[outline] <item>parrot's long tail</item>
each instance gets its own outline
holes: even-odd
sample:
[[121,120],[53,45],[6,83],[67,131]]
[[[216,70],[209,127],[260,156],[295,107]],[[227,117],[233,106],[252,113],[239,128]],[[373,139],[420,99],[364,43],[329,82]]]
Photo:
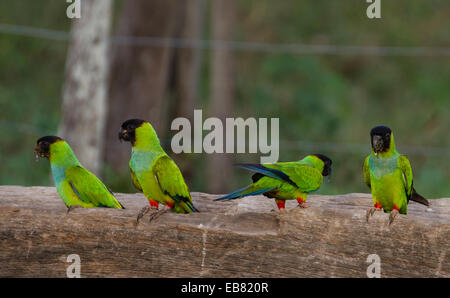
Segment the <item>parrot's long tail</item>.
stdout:
[[419,194],[418,194],[414,188],[413,187],[413,191],[410,200],[411,200],[424,205],[427,206],[431,205],[430,204],[429,201]]
[[260,189],[255,189],[252,184],[247,186],[234,192],[217,199],[213,201],[231,200],[248,196],[257,195],[267,192],[268,192],[276,188],[276,187]]
[[182,207],[186,213],[199,212],[200,212],[193,204],[188,198],[176,196],[174,197],[177,201]]
[[184,203],[186,204],[186,205],[190,210],[192,212],[200,212],[193,204],[192,202],[188,201]]

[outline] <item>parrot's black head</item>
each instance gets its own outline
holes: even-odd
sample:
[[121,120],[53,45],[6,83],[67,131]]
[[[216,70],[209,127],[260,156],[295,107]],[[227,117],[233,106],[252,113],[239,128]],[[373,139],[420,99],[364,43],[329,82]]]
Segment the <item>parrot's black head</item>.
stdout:
[[135,130],[139,127],[144,123],[146,122],[145,120],[137,119],[129,119],[122,124],[119,134],[119,139],[120,141],[125,140],[123,141],[131,142],[131,144],[134,144],[135,140]]
[[313,155],[317,157],[324,162],[324,167],[322,173],[323,176],[327,176],[331,175],[331,170],[332,160],[326,156],[321,154],[315,154]]
[[50,154],[50,145],[58,141],[59,141],[63,140],[59,137],[55,136],[46,136],[37,140],[36,145],[34,151],[36,158],[40,157],[43,158],[49,158]]
[[373,150],[376,154],[386,152],[390,149],[391,143],[391,136],[392,132],[390,128],[386,126],[377,126],[373,128],[372,129],[370,133],[371,137],[371,142]]

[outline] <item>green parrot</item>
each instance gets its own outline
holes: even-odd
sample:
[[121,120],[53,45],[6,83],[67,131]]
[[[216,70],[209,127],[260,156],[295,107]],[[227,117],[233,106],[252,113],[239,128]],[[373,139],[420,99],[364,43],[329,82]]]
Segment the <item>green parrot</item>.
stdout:
[[302,208],[307,208],[306,201],[308,193],[318,190],[322,183],[323,177],[331,175],[331,159],[321,154],[309,155],[302,159],[294,162],[282,162],[271,164],[237,164],[236,166],[244,168],[254,172],[252,179],[253,183],[232,193],[217,199],[214,201],[229,200],[255,195],[262,194],[267,197],[274,198],[277,205],[280,211],[285,209],[285,201],[296,199]]
[[84,168],[77,159],[68,143],[59,137],[53,136],[46,136],[37,140],[36,146],[34,150],[36,157],[46,158],[50,161],[51,169],[57,191],[60,196],[68,208],[68,212],[73,209],[79,207],[89,208],[100,207],[104,207],[120,209],[125,209],[116,199],[108,188],[93,174]]
[[389,221],[390,226],[398,214],[407,214],[407,205],[410,200],[429,206],[428,200],[424,198],[416,192],[413,186],[413,175],[410,163],[406,156],[399,154],[396,150],[393,133],[389,127],[383,126],[375,126],[370,133],[371,137],[372,151],[370,155],[366,158],[363,166],[364,180],[371,190],[374,206],[367,210],[367,222],[375,211],[381,211],[382,208],[386,213],[390,213]]
[[119,133],[119,139],[132,143],[132,152],[129,164],[133,184],[138,190],[142,191],[149,201],[150,205],[143,208],[137,218],[137,222],[151,209],[158,209],[160,203],[168,207],[169,209],[154,212],[150,218],[151,221],[161,214],[170,210],[177,213],[185,213],[198,212],[198,210],[194,207],[189,190],[179,169],[175,163],[165,152],[161,146],[159,140],[155,131],[150,123],[146,121],[138,119],[131,119],[124,122]]

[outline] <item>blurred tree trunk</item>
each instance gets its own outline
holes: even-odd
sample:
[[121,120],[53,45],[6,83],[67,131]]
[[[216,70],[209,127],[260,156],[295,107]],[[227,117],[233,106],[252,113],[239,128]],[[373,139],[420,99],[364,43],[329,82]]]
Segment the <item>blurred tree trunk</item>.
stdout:
[[[111,69],[108,122],[106,137],[106,144],[105,157],[106,161],[115,171],[122,172],[126,169],[130,157],[129,148],[119,142],[117,135],[122,122],[130,118],[140,118],[150,121],[161,139],[165,139],[167,128],[165,124],[167,112],[167,106],[165,98],[173,53],[173,48],[169,45],[157,46],[147,45],[143,43],[130,43],[129,39],[118,41],[115,46]],[[123,10],[119,21],[118,36],[126,36],[171,38],[175,36],[178,19],[179,0],[129,0],[124,3]]]
[[[202,49],[198,48],[178,48],[176,52],[175,63],[175,78],[176,100],[175,117],[184,117],[189,119],[193,124],[193,112],[196,107],[196,103],[198,95],[198,88],[202,54]],[[205,5],[205,0],[191,0],[187,2],[183,2],[183,21],[180,25],[180,37],[187,40],[198,40],[202,39]],[[172,156],[181,169],[185,180],[190,184],[193,176],[192,159],[184,153]]]
[[[178,117],[185,117],[193,121],[193,111],[195,107],[198,89],[199,78],[199,74],[201,63],[201,49],[197,48],[180,48],[177,50],[176,63],[176,85],[177,107],[176,111]],[[183,21],[181,28],[181,38],[188,40],[200,40],[202,37],[203,17],[205,4],[204,0],[192,0],[187,3],[185,3]]]
[[69,46],[64,91],[63,89],[62,119],[59,130],[59,135],[68,141],[81,163],[85,164],[94,173],[99,174],[102,166],[102,160],[106,106],[106,101],[108,66],[108,52],[112,4],[111,0],[101,1],[87,0],[81,4],[81,18],[73,20],[72,29],[72,38]]
[[[225,126],[225,118],[232,116],[233,108],[234,83],[233,72],[233,54],[231,49],[221,48],[213,48],[211,59],[211,91],[210,100],[211,104],[210,109],[211,115],[220,118]],[[212,0],[212,17],[211,21],[212,29],[212,39],[225,41],[233,39],[233,31],[236,13],[235,0]],[[228,190],[227,184],[230,180],[232,172],[232,161],[230,156],[226,154],[216,154],[208,155],[208,163],[207,167],[209,192],[216,193],[223,193]]]

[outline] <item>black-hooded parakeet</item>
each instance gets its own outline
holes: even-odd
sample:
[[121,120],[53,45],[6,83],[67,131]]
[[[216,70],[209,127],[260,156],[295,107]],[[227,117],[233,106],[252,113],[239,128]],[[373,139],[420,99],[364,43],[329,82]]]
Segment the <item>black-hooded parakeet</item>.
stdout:
[[[150,123],[146,121],[138,119],[131,119],[124,122],[121,127],[119,134],[119,139],[130,142],[132,146],[131,158],[129,164],[132,181],[134,185],[138,190],[142,191],[149,201],[151,207],[147,206],[139,213],[137,221],[152,208],[157,210],[160,203],[165,205],[172,211],[178,213],[184,213],[199,212],[194,206],[187,186],[181,172],[175,163],[165,152],[161,146],[157,135],[154,129]],[[167,209],[160,212],[155,212],[149,220],[153,219],[158,216],[163,212],[167,211]]]
[[237,166],[256,172],[252,177],[253,183],[245,187],[223,197],[216,199],[216,201],[237,199],[243,197],[261,194],[270,198],[274,198],[280,211],[285,209],[285,200],[297,200],[300,207],[307,208],[305,203],[308,193],[318,190],[322,183],[323,177],[331,174],[331,159],[321,154],[314,155],[309,155],[299,161],[291,162],[282,162],[271,164],[238,164]]
[[76,157],[68,143],[59,137],[53,136],[48,136],[38,139],[34,150],[36,157],[49,158],[52,173],[57,191],[60,196],[68,208],[68,212],[72,209],[79,206],[84,208],[103,207],[125,209],[116,199],[113,194],[97,177],[82,166]]
[[415,191],[413,184],[413,175],[410,163],[406,156],[399,154],[396,150],[393,133],[389,127],[383,126],[376,126],[370,131],[372,150],[371,154],[365,159],[363,168],[364,180],[371,190],[374,206],[367,211],[367,222],[375,211],[383,210],[387,213],[390,213],[389,220],[390,225],[398,214],[407,214],[407,205],[410,200],[429,206],[429,202]]

